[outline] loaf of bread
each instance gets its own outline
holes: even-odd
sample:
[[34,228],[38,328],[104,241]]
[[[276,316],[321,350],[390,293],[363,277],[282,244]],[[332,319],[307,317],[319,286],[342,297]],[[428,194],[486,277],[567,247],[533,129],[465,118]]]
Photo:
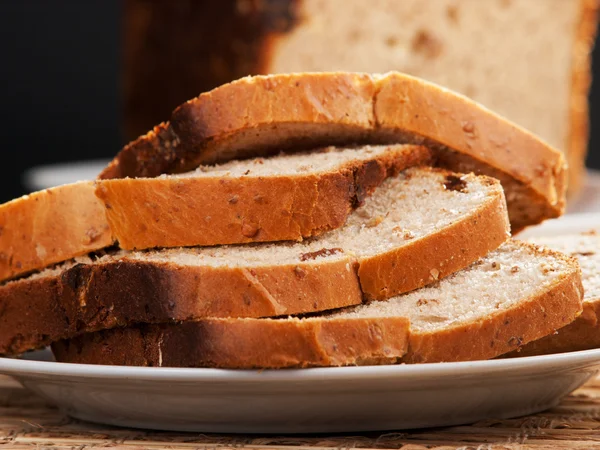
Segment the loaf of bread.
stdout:
[[124,79],[126,131],[131,140],[166,118],[175,107],[187,99],[243,76],[273,73],[341,70],[374,72],[401,71],[438,83],[468,96],[538,135],[568,156],[571,188],[580,186],[587,143],[588,117],[587,94],[590,83],[590,54],[597,26],[598,0],[369,0],[273,0],[260,2],[231,0],[189,2],[183,7],[177,3],[128,0],[125,4],[125,38]]

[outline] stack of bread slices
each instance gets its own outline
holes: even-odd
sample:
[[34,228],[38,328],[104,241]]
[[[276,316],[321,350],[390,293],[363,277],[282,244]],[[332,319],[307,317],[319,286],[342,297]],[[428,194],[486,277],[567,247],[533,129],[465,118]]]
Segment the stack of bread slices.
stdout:
[[511,240],[509,234],[564,212],[566,166],[562,154],[530,133],[457,93],[403,74],[305,73],[247,77],[215,89],[178,107],[169,120],[125,147],[94,182],[81,182],[37,192],[0,206],[0,354],[10,356],[51,345],[58,361],[103,364],[238,368],[272,368],[456,361],[493,358],[513,352],[574,322],[582,312],[582,279],[577,259],[533,244]]

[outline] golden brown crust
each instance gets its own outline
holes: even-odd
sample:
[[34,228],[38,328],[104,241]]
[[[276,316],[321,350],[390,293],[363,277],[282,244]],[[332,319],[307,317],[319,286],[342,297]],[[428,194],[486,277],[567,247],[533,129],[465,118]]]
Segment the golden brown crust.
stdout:
[[[361,258],[358,272],[362,289],[368,299],[382,300],[398,294],[419,288],[443,278],[468,266],[491,251],[497,249],[510,236],[510,225],[507,217],[505,197],[497,180],[488,179],[487,183],[499,186],[489,200],[477,210],[471,211],[468,218],[456,222],[438,231],[399,248],[370,258]],[[403,265],[402,277],[391,268]]]
[[332,260],[323,260],[287,265],[267,265],[250,268],[191,266],[168,263],[144,262],[124,258],[113,261],[76,265],[55,276],[19,280],[0,287],[0,354],[15,354],[45,346],[59,339],[71,338],[81,333],[138,323],[161,323],[174,321],[195,320],[208,317],[264,317],[322,311],[361,303],[362,295],[353,262],[348,257],[338,257]]
[[[236,82],[226,84],[181,105],[173,113],[170,123],[162,123],[145,135],[127,145],[100,175],[100,179],[131,177],[153,177],[165,173],[177,173],[191,170],[202,163],[212,163],[241,157],[278,152],[290,146],[320,147],[338,142],[355,142],[373,124],[373,113],[371,103],[374,93],[373,81],[367,74],[323,73],[306,76],[284,75],[265,77],[244,78]],[[273,140],[271,151],[262,151],[254,146],[246,153],[244,147],[256,139],[256,131],[263,131],[258,126],[272,127],[267,135],[260,138]],[[292,134],[284,127],[302,125]],[[307,123],[313,125],[310,135],[305,133]]]
[[524,300],[510,308],[488,316],[475,324],[455,326],[441,331],[421,332],[411,331],[408,350],[402,361],[408,363],[446,362],[493,358],[516,349],[523,345],[549,335],[557,329],[570,323],[580,315],[582,310],[583,289],[580,270],[576,260],[549,250],[537,250],[557,258],[570,261],[570,270],[552,286],[544,292]]
[[[187,152],[178,163],[196,165],[191,159],[214,161],[229,159],[244,151],[274,152],[293,144],[318,142],[322,139],[332,139],[336,141],[347,141],[347,137],[337,133],[349,133],[352,141],[367,133],[376,124],[372,105],[376,89],[375,83],[369,74],[339,73],[285,74],[245,78],[225,85],[182,104],[173,113],[170,127],[177,139],[174,143],[176,152]],[[240,132],[248,131],[252,137],[249,149],[239,138]],[[278,133],[281,124],[299,128],[290,134],[286,132]],[[305,133],[307,125],[321,125],[310,133]],[[262,133],[264,126],[268,127],[268,133]],[[265,138],[269,149],[263,148]]]
[[405,353],[407,346],[409,322],[405,317],[384,319],[316,319],[304,320],[292,319],[283,321],[263,319],[219,320],[206,320],[173,325],[154,325],[119,329],[84,335],[69,341],[58,342],[52,345],[57,361],[84,363],[173,367],[223,367],[244,369],[261,368],[279,368],[352,365],[379,362],[394,363]]
[[231,177],[207,177],[120,179],[99,181],[96,194],[105,203],[107,219],[121,247],[127,249],[141,249],[157,247],[197,246],[290,240],[300,240],[343,226],[349,213],[386,178],[392,176],[409,167],[430,162],[432,153],[426,147],[412,146],[390,146],[386,152],[371,158],[351,161],[339,169],[325,173],[307,173],[295,176]]
[[580,0],[580,15],[572,54],[570,107],[569,128],[569,135],[567,145],[567,157],[569,165],[569,193],[574,195],[581,187],[585,174],[585,162],[589,133],[589,118],[588,95],[591,84],[591,53],[594,45],[598,24],[598,16],[600,5],[599,0]]
[[58,361],[97,364],[183,366],[235,368],[274,368],[331,365],[396,363],[399,355],[406,353],[399,362],[412,363],[477,360],[492,358],[552,332],[556,328],[571,322],[581,311],[582,288],[579,268],[575,260],[547,250],[536,250],[569,262],[569,268],[554,284],[538,294],[523,300],[506,310],[477,321],[428,333],[410,330],[406,347],[405,324],[401,317],[340,319],[323,317],[300,321],[296,319],[281,320],[263,319],[206,321],[158,326],[145,326],[127,329],[117,329],[79,336],[75,340],[58,342],[52,346]]
[[571,323],[542,338],[532,342],[504,356],[507,357],[531,356],[555,353],[567,352],[591,349],[600,347],[600,324],[598,320],[600,316],[600,299],[593,299],[584,301],[582,314]]
[[[314,73],[249,77],[227,84],[187,102],[176,109],[161,134],[167,137],[158,140],[142,138],[124,148],[101,178],[132,176],[156,176],[162,173],[183,171],[202,163],[267,153],[287,148],[300,148],[345,142],[389,142],[408,141],[450,148],[473,159],[481,173],[499,169],[513,180],[525,186],[530,197],[540,196],[548,207],[540,210],[545,215],[531,214],[527,223],[515,223],[516,228],[539,222],[545,218],[560,215],[564,209],[565,163],[563,155],[531,134],[460,95],[418,79],[397,73],[374,77],[364,74],[338,73]],[[530,202],[527,195],[513,199],[526,207]]]
[[93,182],[80,182],[40,191],[12,201],[0,206],[0,281],[8,279],[112,245],[114,240],[105,217],[103,204],[95,197]]

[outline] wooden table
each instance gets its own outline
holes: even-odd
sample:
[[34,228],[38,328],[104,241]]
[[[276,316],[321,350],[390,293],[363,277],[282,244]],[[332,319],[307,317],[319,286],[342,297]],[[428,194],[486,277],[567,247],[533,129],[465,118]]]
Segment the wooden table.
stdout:
[[511,420],[485,420],[472,425],[405,432],[371,433],[346,435],[294,436],[283,437],[273,436],[246,436],[204,435],[193,433],[152,432],[89,424],[68,417],[36,396],[31,394],[10,378],[0,376],[0,450],[29,449],[89,449],[93,448],[134,449],[250,448],[284,449],[297,450],[302,448],[321,449],[375,448],[379,449],[400,448],[404,450],[431,449],[470,449],[477,450],[500,449],[583,449],[600,448],[600,376],[564,400],[558,407],[543,413]]

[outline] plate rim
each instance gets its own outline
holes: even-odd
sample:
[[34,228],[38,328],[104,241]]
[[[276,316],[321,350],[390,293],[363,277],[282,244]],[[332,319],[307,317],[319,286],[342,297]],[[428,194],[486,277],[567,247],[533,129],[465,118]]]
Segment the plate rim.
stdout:
[[520,240],[532,238],[537,235],[542,236],[550,236],[564,234],[576,234],[587,231],[591,228],[595,228],[600,229],[600,211],[585,212],[566,214],[560,217],[553,219],[549,219],[540,224],[528,227],[522,231],[512,236],[512,238]]
[[83,378],[100,378],[104,380],[113,380],[129,378],[139,381],[228,381],[232,382],[297,381],[305,381],[360,380],[387,377],[399,378],[420,376],[427,377],[435,377],[480,375],[483,371],[488,375],[498,374],[509,375],[511,371],[522,371],[528,369],[540,370],[565,367],[573,365],[600,364],[600,348],[555,354],[475,361],[363,366],[324,367],[297,369],[239,370],[234,369],[147,367],[99,365],[16,359],[10,358],[0,358],[0,374],[18,377],[39,376],[65,376]]

